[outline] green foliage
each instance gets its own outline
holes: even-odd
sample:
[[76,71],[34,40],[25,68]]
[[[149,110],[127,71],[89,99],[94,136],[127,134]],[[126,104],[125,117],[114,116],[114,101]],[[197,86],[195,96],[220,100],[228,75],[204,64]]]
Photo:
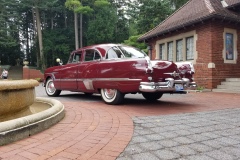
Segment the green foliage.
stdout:
[[189,1],[190,0],[170,0],[171,4],[176,8],[174,9],[177,9],[184,5],[185,3]]
[[74,11],[80,7],[81,5],[80,1],[78,0],[66,0],[65,4],[66,8],[68,8],[70,10]]
[[77,7],[79,8],[75,9],[75,12],[85,14],[89,14],[93,12],[94,10],[88,6],[80,6],[82,7]]
[[95,13],[94,18],[89,21],[89,24],[87,32],[87,41],[88,45],[102,43],[111,43],[114,39],[113,35],[115,30],[115,26],[117,22],[117,16],[112,8],[109,8],[105,7],[100,9],[95,9]]
[[83,15],[82,21],[83,27],[83,44],[84,46],[97,43],[124,43],[142,49],[146,49],[146,45],[137,43],[138,34],[143,34],[156,26],[177,9],[187,2],[187,0],[80,0],[7,0],[0,0],[0,59],[3,64],[8,64],[15,65],[17,57],[24,60],[25,56],[32,65],[36,65],[36,60],[39,53],[38,37],[37,36],[33,16],[33,6],[38,8],[40,10],[41,26],[43,37],[43,48],[45,59],[47,66],[52,66],[55,62],[55,58],[61,58],[66,63],[70,52],[75,49],[74,34],[74,16],[73,12]]
[[[66,63],[68,59],[70,53],[73,49],[74,47],[75,46],[71,44],[74,44],[73,39],[69,39],[68,36],[74,36],[74,34],[72,30],[67,29],[63,29],[59,28],[61,29],[49,30],[45,30],[44,33],[43,43],[44,45],[44,51],[45,55],[47,58],[47,66],[51,66],[55,65],[55,59],[58,58],[62,59],[64,63]],[[61,33],[67,33],[70,35],[63,34]]]
[[138,48],[142,50],[145,50],[147,47],[148,46],[144,43],[140,43],[137,41],[138,39],[141,35],[136,35],[138,36],[133,36],[129,37],[129,39],[124,41],[124,44]]
[[17,9],[17,4],[16,0],[10,0],[8,1],[1,1],[0,4],[0,48],[3,47],[11,47],[18,46],[18,34],[17,25],[19,24],[18,21],[20,17],[15,9],[15,6]]
[[138,16],[137,27],[140,34],[142,34],[150,30],[156,26],[170,15],[173,11],[170,1],[154,0],[147,0],[149,1],[142,0],[140,5],[139,6],[138,10],[139,10]]
[[110,3],[106,0],[97,0],[94,2],[94,6],[99,7],[105,7],[110,5]]
[[206,88],[202,86],[197,86],[197,89],[195,90],[202,91]]

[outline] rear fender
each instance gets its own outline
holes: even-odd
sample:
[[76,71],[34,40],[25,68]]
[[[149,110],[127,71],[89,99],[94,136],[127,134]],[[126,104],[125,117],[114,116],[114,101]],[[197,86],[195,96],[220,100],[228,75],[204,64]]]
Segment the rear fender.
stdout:
[[156,61],[151,61],[151,62],[153,66],[153,74],[152,72],[153,81],[160,82],[165,81],[166,78],[173,78],[174,76],[174,79],[180,79],[181,77],[181,76],[178,69],[176,64],[172,62],[168,61],[160,61],[154,60]]

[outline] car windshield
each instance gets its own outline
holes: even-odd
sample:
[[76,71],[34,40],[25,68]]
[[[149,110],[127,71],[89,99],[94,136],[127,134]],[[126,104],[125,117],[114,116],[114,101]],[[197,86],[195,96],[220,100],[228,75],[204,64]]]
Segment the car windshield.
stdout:
[[108,50],[108,52],[106,58],[106,59],[125,58],[142,58],[147,57],[146,53],[145,53],[142,51],[136,48],[128,46],[115,46]]

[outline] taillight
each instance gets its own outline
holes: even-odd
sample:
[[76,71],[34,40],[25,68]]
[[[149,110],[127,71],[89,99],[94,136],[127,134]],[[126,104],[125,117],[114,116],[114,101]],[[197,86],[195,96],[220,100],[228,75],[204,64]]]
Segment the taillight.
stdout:
[[147,62],[147,66],[146,71],[147,74],[153,73],[153,69],[151,61],[148,56],[146,57],[145,58]]

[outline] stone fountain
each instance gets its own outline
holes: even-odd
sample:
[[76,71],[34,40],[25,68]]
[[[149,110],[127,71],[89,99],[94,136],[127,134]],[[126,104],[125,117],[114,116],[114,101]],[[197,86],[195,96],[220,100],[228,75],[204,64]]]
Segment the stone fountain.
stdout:
[[0,83],[0,146],[28,137],[41,131],[46,129],[59,122],[64,116],[64,108],[63,104],[56,100],[52,99],[36,97],[35,92],[35,86],[39,85],[38,81],[34,80],[2,80]]

